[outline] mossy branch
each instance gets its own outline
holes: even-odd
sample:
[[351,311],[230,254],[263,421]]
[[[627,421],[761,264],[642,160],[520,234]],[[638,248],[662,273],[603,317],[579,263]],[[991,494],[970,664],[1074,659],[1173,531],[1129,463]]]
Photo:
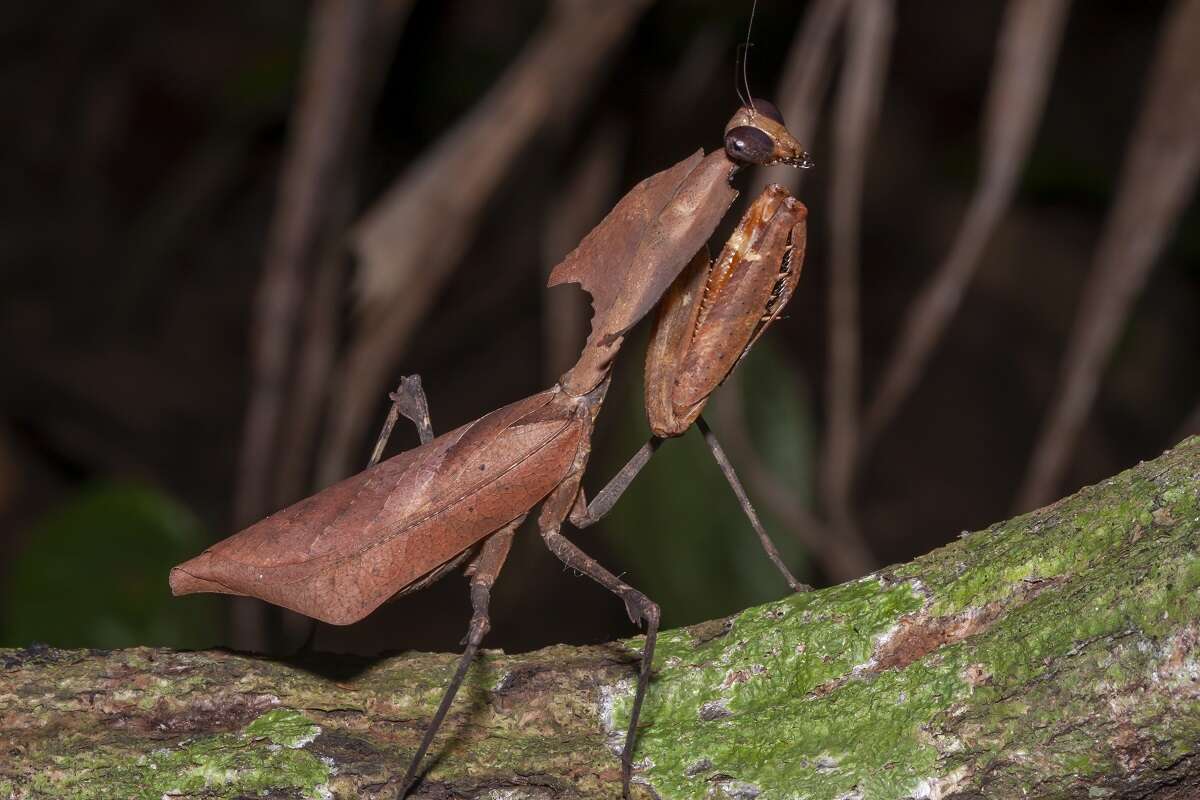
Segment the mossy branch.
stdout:
[[[639,748],[637,782],[647,797],[688,798],[1180,798],[1200,795],[1200,438],[1192,438],[1171,452],[1037,512],[970,534],[922,558],[843,585],[754,608],[727,619],[663,634]],[[143,648],[112,652],[41,649],[0,651],[0,798],[390,797],[452,667],[452,655],[414,655],[376,661],[323,657],[300,665],[218,651],[178,652]],[[618,797],[621,720],[629,702],[639,641],[596,647],[556,647],[516,657],[490,652],[475,669],[434,749],[435,760],[416,797]]]

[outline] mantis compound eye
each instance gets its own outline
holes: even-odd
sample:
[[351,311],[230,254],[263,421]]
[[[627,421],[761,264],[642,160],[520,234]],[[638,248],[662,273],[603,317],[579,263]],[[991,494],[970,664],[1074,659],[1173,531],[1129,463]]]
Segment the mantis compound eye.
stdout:
[[725,149],[730,159],[743,164],[766,164],[772,161],[775,147],[773,139],[765,132],[752,126],[737,126],[729,130],[725,136]]
[[767,117],[780,125],[785,125],[781,112],[776,105],[767,100],[759,98],[753,98],[752,103],[753,110],[757,113]]
[[737,110],[726,126],[725,133],[725,150],[729,159],[739,164],[771,165],[781,164],[799,168],[810,168],[813,163],[807,152],[785,127],[779,109],[769,101],[755,98],[752,105],[745,105]]

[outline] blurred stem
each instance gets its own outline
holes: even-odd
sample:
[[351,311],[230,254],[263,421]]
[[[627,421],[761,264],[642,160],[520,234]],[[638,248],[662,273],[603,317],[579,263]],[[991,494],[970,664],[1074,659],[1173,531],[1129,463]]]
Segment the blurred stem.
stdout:
[[[850,0],[817,0],[808,6],[804,19],[790,47],[778,88],[776,102],[789,129],[800,143],[811,149],[818,126],[820,108],[829,83],[831,58],[835,36],[846,16]],[[749,186],[756,187],[766,183],[768,175],[793,194],[797,194],[807,171],[788,168],[759,168]]]
[[[409,3],[381,3],[374,0],[318,0],[311,9],[310,40],[297,104],[292,117],[281,176],[278,202],[270,225],[262,280],[259,287],[251,336],[252,374],[240,463],[235,513],[237,526],[249,524],[271,509],[272,481],[280,444],[280,425],[286,414],[296,349],[297,323],[311,289],[323,241],[330,235],[331,204],[346,176],[353,128],[365,117],[364,75],[377,62],[371,56],[371,45],[378,42],[378,28],[386,20],[399,21]],[[266,638],[259,607],[240,603],[234,619],[235,646],[261,649]]]
[[891,0],[855,0],[850,11],[847,57],[835,111],[834,169],[830,195],[831,253],[828,372],[826,413],[828,418],[821,486],[826,510],[836,528],[848,530],[854,527],[850,508],[853,476],[858,440],[860,374],[859,270],[862,196],[869,144],[875,129],[884,88],[893,30],[893,8]]
[[[280,445],[273,499],[274,506],[281,508],[303,497],[310,482],[313,451],[321,414],[329,394],[328,383],[335,359],[342,284],[349,263],[342,239],[338,238],[328,242],[321,257],[305,306],[302,342],[296,366],[290,409]],[[342,207],[333,212],[345,226],[350,220],[351,192],[347,186],[333,203]]]
[[960,230],[947,256],[907,310],[904,326],[883,378],[866,415],[860,454],[870,447],[921,378],[933,352],[961,304],[962,298],[980,263],[983,252],[1012,201],[1016,185],[1044,108],[1069,7],[1069,0],[1011,0],[999,38],[985,120],[981,175]]
[[647,5],[649,0],[623,0],[597,5],[559,1],[552,4],[546,23],[488,94],[385,193],[354,227],[351,240],[360,262],[358,285],[361,314],[357,332],[340,366],[319,467],[319,481],[327,484],[345,475],[370,416],[387,384],[389,370],[409,343],[416,327],[470,243],[486,204],[531,137],[552,117],[560,125],[575,113],[599,69]]
[[[305,321],[288,424],[282,444],[282,462],[275,492],[275,505],[282,507],[302,497],[311,483],[313,456],[322,414],[328,402],[344,301],[344,288],[350,263],[345,236],[356,211],[361,168],[348,160],[345,177],[329,200],[329,222],[319,252],[305,311]],[[402,22],[412,4],[406,0],[385,0],[380,7],[381,24],[376,26],[373,41],[369,49],[371,62],[367,64],[361,82],[363,115],[348,133],[347,151],[352,160],[363,150],[369,129],[370,114],[366,110],[374,107],[382,90],[402,27]]]
[[1200,31],[1200,0],[1181,0],[1171,6],[1163,22],[1161,37],[1147,85],[1147,94],[1120,177],[1116,199],[1107,219],[1067,348],[1054,400],[1041,428],[1025,479],[1017,497],[1016,510],[1027,510],[1049,501],[1057,490],[1095,398],[1106,362],[1121,331],[1126,326],[1144,282],[1193,192],[1200,167]]

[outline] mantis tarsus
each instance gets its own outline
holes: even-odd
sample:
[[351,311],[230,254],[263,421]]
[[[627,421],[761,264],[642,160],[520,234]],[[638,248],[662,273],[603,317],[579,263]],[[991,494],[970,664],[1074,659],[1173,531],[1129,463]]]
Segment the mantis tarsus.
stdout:
[[[171,571],[173,593],[214,592],[253,596],[336,625],[357,622],[387,600],[415,591],[466,561],[473,612],[459,666],[400,786],[406,795],[489,625],[490,590],[506,558],[515,530],[539,502],[538,528],[548,548],[567,565],[597,581],[622,599],[632,622],[646,625],[645,644],[621,762],[623,791],[628,798],[638,719],[649,678],[660,615],[658,605],[596,562],[561,533],[564,520],[583,528],[602,517],[657,446],[653,439],[589,506],[581,488],[595,420],[609,387],[612,365],[628,331],[657,305],[661,305],[647,362],[647,407],[655,437],[679,435],[697,421],[720,461],[724,458],[699,416],[706,400],[787,301],[796,285],[803,251],[806,209],[779,187],[768,187],[752,204],[716,261],[710,264],[705,244],[737,195],[729,182],[740,167],[757,164],[811,165],[807,155],[786,129],[774,105],[758,99],[739,109],[725,128],[725,147],[706,156],[701,151],[636,185],[551,273],[550,284],[577,283],[592,296],[591,333],[576,364],[552,387],[433,439],[419,383],[403,383],[368,468],[233,535]],[[387,433],[399,412],[415,420],[423,438],[421,446],[379,462]],[[752,516],[770,554],[794,588],[799,588]]]

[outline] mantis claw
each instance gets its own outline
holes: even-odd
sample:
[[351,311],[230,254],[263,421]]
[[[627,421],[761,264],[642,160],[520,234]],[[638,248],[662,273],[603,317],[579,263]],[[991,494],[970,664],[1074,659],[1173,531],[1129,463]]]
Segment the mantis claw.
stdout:
[[649,624],[656,626],[660,620],[661,612],[659,606],[643,594],[631,589],[623,598],[628,615],[632,623],[640,627]]

